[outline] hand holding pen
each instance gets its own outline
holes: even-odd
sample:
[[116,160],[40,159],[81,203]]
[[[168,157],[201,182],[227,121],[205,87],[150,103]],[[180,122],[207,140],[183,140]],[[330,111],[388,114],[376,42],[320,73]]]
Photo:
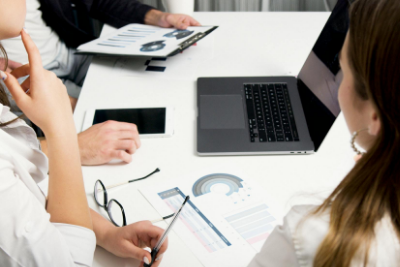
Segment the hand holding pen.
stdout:
[[[144,263],[151,262],[151,255],[147,250],[143,249],[147,247],[153,248],[156,244],[158,240],[160,240],[164,232],[163,229],[153,225],[150,221],[142,221],[124,226],[125,227],[117,227],[111,224],[110,222],[100,215],[96,213],[91,215],[97,215],[101,217],[103,225],[98,226],[103,230],[96,232],[101,234],[96,234],[97,244],[118,257],[127,258],[133,258],[141,262],[140,266],[142,267]],[[168,240],[166,240],[161,246],[155,259],[153,266],[157,267],[160,263],[163,255],[168,247]]]
[[[122,225],[115,224],[115,216],[110,216],[110,219],[114,224],[93,210],[91,213],[93,222],[93,226],[96,233],[97,244],[117,256],[125,258],[133,258],[142,261],[141,267],[144,262],[151,262],[151,254],[142,248],[149,247],[154,247],[158,240],[160,240],[164,232],[164,230],[152,224],[152,222],[162,221],[173,216],[173,214],[151,221],[143,221],[130,224],[123,223]],[[146,176],[119,183],[106,186],[101,183],[102,187],[95,187],[94,192],[94,196],[96,203],[107,209],[110,203],[103,205],[106,199],[107,189],[111,191],[118,186],[145,179],[160,171],[158,168]],[[168,246],[168,242],[162,243],[162,245],[153,266],[158,266],[163,254],[166,250]],[[125,218],[125,213],[123,209],[121,210]],[[115,215],[117,214],[111,213],[111,215]]]

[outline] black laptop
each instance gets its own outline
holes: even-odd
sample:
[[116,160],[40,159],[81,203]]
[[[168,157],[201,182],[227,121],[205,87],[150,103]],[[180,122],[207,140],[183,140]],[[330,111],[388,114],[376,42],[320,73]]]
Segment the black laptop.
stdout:
[[345,39],[349,23],[348,12],[349,4],[347,0],[339,0],[300,72],[298,77],[244,77],[198,78],[197,83],[197,103],[198,107],[197,128],[197,151],[199,155],[246,155],[269,154],[308,154],[317,151],[340,112],[338,101],[338,89],[342,79],[338,56]]

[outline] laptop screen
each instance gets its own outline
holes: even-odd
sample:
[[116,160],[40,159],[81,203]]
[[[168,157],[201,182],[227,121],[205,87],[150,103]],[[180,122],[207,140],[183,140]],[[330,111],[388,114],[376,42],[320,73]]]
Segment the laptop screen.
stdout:
[[333,11],[298,76],[298,88],[309,131],[315,147],[316,152],[333,124],[340,111],[338,100],[338,91],[342,78],[342,72],[339,65],[339,53],[343,45],[349,25],[349,18],[348,14],[349,0],[338,0],[338,1]]

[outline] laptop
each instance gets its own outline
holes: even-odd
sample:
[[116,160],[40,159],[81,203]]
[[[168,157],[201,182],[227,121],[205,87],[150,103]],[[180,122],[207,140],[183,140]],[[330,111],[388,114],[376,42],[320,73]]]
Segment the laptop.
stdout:
[[349,4],[347,0],[339,0],[297,77],[229,77],[197,78],[197,105],[198,109],[197,126],[197,154],[202,155],[246,155],[269,154],[309,154],[317,151],[340,112],[338,100],[338,89],[342,80],[342,72],[340,68],[338,55],[343,45],[348,28],[349,22],[348,12]]

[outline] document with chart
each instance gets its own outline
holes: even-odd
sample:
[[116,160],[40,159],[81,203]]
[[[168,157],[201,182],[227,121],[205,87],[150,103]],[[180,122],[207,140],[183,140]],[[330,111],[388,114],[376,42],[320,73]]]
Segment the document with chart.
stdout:
[[109,55],[132,56],[136,56],[169,57],[181,52],[192,45],[196,43],[216,29],[218,26],[203,26],[189,27],[184,30],[180,30],[172,28],[163,28],[154,26],[139,24],[129,24],[119,29],[112,33],[82,45],[77,48],[77,53],[84,54],[98,54]]
[[146,188],[139,190],[160,214],[167,214],[178,209],[186,195],[190,195],[190,200],[184,208],[174,230],[182,239],[185,243],[205,266],[246,266],[254,256],[261,248],[263,244],[277,223],[276,212],[266,198],[266,194],[239,171],[230,171],[219,169],[210,169],[190,174],[177,180],[168,182],[159,188]]

